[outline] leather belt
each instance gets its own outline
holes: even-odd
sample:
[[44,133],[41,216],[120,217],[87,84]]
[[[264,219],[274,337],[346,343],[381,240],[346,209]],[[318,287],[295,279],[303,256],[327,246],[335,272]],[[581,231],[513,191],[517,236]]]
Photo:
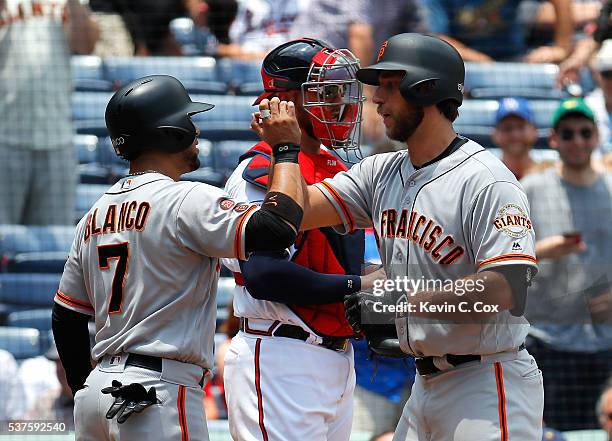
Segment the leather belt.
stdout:
[[[136,354],[130,353],[127,358],[125,364],[126,365],[138,367],[162,373],[162,364],[163,366],[162,358],[148,355]],[[207,370],[204,370],[202,377],[198,383],[202,388],[204,383],[206,375]]]
[[137,354],[129,353],[125,364],[128,365],[156,371],[162,373],[162,358],[153,356]]
[[[417,358],[415,362],[418,373],[423,376],[432,374],[444,371],[444,370],[437,367],[434,363],[434,359],[440,357],[430,357]],[[454,367],[473,361],[481,361],[481,355],[470,354],[466,355],[460,355],[448,354],[444,356],[447,363]],[[525,350],[525,344],[523,343],[518,347],[518,351]]]
[[[300,340],[305,342],[309,342],[310,338],[313,334],[309,333],[299,326],[287,324],[280,324],[268,335],[295,339]],[[349,341],[347,338],[333,337],[318,337],[321,341],[314,341],[311,343],[337,352],[344,352],[348,347]],[[245,319],[240,317],[240,330],[247,333],[258,335],[266,335],[258,332],[254,332],[245,325]]]

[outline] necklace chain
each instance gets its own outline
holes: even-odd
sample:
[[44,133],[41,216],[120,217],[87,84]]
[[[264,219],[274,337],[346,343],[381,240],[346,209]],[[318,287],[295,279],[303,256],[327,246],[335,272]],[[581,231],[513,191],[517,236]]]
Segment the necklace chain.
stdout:
[[142,175],[150,173],[161,173],[161,172],[154,170],[143,170],[145,171],[130,173],[126,175],[127,177],[134,176]]

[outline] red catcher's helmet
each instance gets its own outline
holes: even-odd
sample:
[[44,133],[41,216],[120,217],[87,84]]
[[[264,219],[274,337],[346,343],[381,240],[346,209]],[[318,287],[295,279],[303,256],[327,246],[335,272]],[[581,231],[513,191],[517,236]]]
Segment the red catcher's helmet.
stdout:
[[285,43],[272,50],[265,58],[262,65],[261,73],[265,92],[257,98],[255,105],[265,98],[270,98],[281,92],[296,89],[302,89],[303,107],[310,117],[315,135],[325,146],[335,149],[354,150],[359,151],[360,128],[362,116],[362,104],[364,100],[361,83],[357,82],[356,73],[359,68],[359,60],[347,49],[336,49],[319,40],[304,38]]

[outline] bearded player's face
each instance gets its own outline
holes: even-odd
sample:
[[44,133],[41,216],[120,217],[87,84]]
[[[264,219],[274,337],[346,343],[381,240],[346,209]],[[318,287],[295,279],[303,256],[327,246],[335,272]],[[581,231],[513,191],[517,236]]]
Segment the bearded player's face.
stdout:
[[373,97],[373,101],[377,106],[377,111],[383,118],[387,136],[393,140],[404,142],[411,137],[421,123],[424,117],[424,112],[422,108],[410,105],[403,97],[400,92],[399,86],[404,74],[401,72],[381,72],[379,79],[379,86],[377,87]]
[[200,165],[198,143],[198,138],[200,134],[200,129],[196,127],[196,136],[191,146],[187,149],[181,152],[183,162],[185,163],[186,168],[188,168],[189,172],[199,169]]

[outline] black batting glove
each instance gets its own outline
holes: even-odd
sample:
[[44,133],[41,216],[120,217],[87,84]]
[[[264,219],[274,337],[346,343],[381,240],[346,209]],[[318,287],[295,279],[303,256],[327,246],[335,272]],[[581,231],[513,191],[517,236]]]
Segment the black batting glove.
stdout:
[[133,413],[139,413],[148,407],[159,402],[156,396],[156,391],[154,386],[147,391],[143,385],[139,383],[132,383],[125,386],[117,380],[112,380],[112,387],[107,387],[100,390],[104,394],[111,394],[115,399],[113,403],[106,414],[106,419],[113,419],[117,414],[117,421],[120,425],[127,420]]

